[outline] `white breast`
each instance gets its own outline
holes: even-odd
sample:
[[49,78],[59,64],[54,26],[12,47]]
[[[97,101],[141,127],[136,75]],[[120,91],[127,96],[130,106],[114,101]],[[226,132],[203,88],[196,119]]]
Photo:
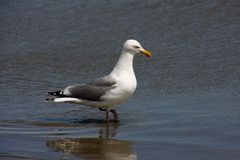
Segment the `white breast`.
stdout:
[[118,79],[116,85],[114,89],[108,91],[101,99],[103,99],[103,101],[107,102],[111,105],[113,106],[119,104],[128,100],[132,95],[135,91],[137,84],[137,82],[134,74],[132,75],[126,74],[122,74],[125,75],[117,78]]

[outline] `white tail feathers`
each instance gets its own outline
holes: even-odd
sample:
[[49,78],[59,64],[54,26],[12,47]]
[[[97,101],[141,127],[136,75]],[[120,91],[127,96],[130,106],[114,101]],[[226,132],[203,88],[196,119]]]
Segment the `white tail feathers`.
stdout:
[[54,98],[53,102],[72,102],[79,103],[82,101],[80,99],[68,97],[63,97],[59,98]]

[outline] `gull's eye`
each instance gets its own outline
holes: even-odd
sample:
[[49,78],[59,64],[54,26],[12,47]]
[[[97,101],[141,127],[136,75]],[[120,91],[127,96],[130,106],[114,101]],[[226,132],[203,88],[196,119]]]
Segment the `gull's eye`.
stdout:
[[139,49],[141,47],[139,46],[132,46],[136,49]]

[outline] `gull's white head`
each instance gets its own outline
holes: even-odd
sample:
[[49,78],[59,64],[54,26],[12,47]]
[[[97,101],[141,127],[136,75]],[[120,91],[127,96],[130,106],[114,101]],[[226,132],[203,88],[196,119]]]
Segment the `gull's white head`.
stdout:
[[138,41],[131,39],[129,40],[128,40],[124,43],[123,47],[123,51],[129,53],[133,54],[134,55],[138,54],[139,53],[143,54],[148,57],[151,57],[152,56],[151,52],[148,51],[142,48],[142,47]]

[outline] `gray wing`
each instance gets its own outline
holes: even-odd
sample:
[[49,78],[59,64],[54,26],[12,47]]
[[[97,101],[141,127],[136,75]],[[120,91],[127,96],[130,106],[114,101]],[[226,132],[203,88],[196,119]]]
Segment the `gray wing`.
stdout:
[[88,83],[89,85],[100,86],[107,86],[105,87],[110,86],[111,86],[115,84],[116,84],[116,80],[114,79],[110,76],[107,76],[99,78],[94,81]]
[[115,88],[114,84],[116,84],[116,82],[113,78],[109,76],[106,76],[93,81],[86,84],[81,84],[70,86],[64,89],[63,94],[69,97],[79,98],[82,99],[96,101],[100,101],[102,96],[109,90]]

